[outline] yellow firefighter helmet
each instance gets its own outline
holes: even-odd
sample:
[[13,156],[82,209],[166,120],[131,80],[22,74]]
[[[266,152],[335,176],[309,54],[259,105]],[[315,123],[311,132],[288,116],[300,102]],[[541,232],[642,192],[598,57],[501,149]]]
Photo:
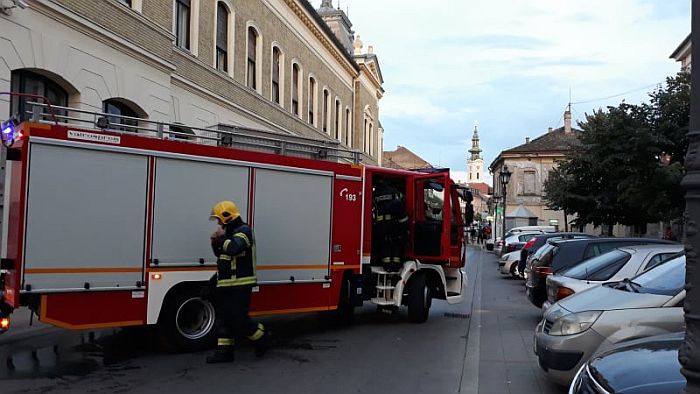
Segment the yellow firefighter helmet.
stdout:
[[240,217],[240,213],[237,207],[234,202],[226,200],[227,201],[221,201],[214,205],[211,211],[210,220],[219,220],[222,224],[226,224]]

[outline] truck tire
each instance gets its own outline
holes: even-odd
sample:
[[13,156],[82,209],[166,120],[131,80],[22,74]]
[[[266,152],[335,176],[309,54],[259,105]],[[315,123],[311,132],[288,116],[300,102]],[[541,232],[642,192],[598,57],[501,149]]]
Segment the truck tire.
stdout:
[[417,272],[410,282],[408,293],[408,298],[407,302],[408,308],[408,316],[410,321],[417,323],[422,323],[427,321],[432,300],[431,288],[427,285],[427,279],[424,272]]
[[199,290],[196,286],[177,290],[166,298],[159,320],[159,327],[168,344],[173,350],[187,352],[202,350],[213,346],[216,340],[215,325],[216,314],[211,302],[202,300],[199,296]]

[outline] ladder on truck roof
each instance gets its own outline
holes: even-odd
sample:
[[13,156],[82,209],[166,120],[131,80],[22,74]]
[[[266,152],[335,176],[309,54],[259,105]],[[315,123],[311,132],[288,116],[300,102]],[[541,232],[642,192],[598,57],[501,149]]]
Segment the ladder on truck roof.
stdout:
[[132,134],[153,138],[176,140],[185,142],[212,145],[313,159],[320,159],[332,161],[359,164],[362,159],[362,152],[342,148],[339,141],[328,139],[317,139],[300,136],[291,133],[285,134],[276,132],[220,123],[208,128],[200,128],[177,123],[161,122],[140,118],[45,104],[37,102],[26,102],[30,109],[25,112],[22,120],[28,119],[35,122],[58,124],[63,123],[92,128],[99,131]]

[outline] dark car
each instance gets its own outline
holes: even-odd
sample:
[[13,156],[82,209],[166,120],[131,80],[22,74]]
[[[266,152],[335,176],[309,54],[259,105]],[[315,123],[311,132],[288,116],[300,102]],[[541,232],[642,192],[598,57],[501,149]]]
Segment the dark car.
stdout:
[[593,358],[583,365],[575,377],[569,389],[569,394],[605,393],[647,394],[658,393],[682,393],[686,384],[686,380],[680,371],[681,366],[678,360],[678,351],[684,339],[684,332],[671,334],[661,335],[623,343]]
[[596,236],[578,232],[559,232],[555,233],[543,233],[532,238],[525,244],[521,250],[520,259],[518,265],[518,271],[522,277],[526,266],[527,259],[535,253],[540,247],[544,246],[549,239],[580,239],[597,238]]
[[620,247],[645,244],[676,244],[673,242],[659,239],[637,238],[610,238],[575,239],[565,240],[549,240],[546,245],[539,249],[530,261],[526,269],[527,276],[526,289],[527,296],[534,305],[540,308],[547,298],[546,289],[546,277],[552,274],[571,267],[589,258],[597,256]]

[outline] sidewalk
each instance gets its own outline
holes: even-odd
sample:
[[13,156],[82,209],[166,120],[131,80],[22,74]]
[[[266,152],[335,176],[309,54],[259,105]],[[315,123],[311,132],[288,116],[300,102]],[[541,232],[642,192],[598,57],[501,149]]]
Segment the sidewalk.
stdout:
[[472,314],[467,349],[467,362],[468,368],[465,372],[465,378],[475,380],[464,386],[462,392],[477,392],[481,394],[524,393],[565,393],[565,389],[547,381],[538,365],[537,359],[533,352],[533,335],[535,326],[541,318],[541,311],[530,304],[525,294],[524,282],[504,276],[497,272],[497,259],[493,252],[482,251],[478,246],[470,245],[470,263],[478,265]]

